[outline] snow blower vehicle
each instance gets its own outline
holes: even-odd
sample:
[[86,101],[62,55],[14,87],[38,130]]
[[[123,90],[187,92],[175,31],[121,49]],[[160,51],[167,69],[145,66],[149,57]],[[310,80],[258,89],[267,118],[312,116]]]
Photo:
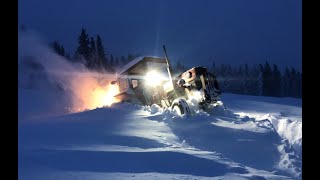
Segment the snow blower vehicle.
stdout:
[[152,104],[156,104],[163,108],[169,108],[180,115],[186,114],[189,117],[191,113],[188,100],[192,97],[196,97],[199,108],[204,109],[209,105],[221,103],[219,99],[221,92],[219,88],[218,83],[214,74],[209,72],[206,67],[194,67],[184,72],[179,74],[174,78],[171,77],[172,69],[170,65],[165,46],[163,45],[165,56],[165,58],[150,56],[142,56],[134,59],[129,63],[120,69],[117,75],[117,79],[111,82],[111,84],[119,86],[119,93],[113,97],[123,100],[122,101],[135,103],[143,105],[151,106]]

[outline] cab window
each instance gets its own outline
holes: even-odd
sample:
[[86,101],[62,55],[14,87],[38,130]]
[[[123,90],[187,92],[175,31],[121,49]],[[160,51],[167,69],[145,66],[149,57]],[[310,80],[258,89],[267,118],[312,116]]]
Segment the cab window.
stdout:
[[132,81],[131,79],[132,88],[135,89],[138,85],[138,80],[134,79]]

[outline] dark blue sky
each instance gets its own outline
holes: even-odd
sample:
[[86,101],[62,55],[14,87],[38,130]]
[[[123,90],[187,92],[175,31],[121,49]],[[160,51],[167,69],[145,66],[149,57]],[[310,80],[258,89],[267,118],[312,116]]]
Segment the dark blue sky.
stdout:
[[125,55],[129,52],[142,54],[163,56],[162,44],[166,44],[169,57],[173,60],[179,59],[189,66],[200,65],[209,65],[213,58],[217,64],[224,63],[233,63],[237,64],[246,62],[251,64],[264,63],[267,58],[270,63],[279,64],[281,69],[286,65],[292,66],[301,70],[302,58],[302,15],[301,0],[157,0],[65,0],[18,0],[18,20],[19,25],[23,24],[39,32],[50,41],[57,40],[63,44],[68,52],[74,52],[77,44],[77,40],[81,27],[85,27],[90,35],[100,34],[107,51],[117,56]]

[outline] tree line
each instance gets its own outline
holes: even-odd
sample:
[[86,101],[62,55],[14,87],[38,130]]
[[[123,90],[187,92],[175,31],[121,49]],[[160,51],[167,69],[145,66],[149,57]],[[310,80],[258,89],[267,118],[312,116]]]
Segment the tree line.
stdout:
[[67,53],[66,53],[64,48],[62,44],[57,41],[50,43],[50,47],[58,54],[65,57],[68,60],[72,62],[79,62],[83,64],[87,69],[101,72],[115,72],[119,68],[126,64],[135,58],[139,56],[139,54],[134,54],[130,53],[126,56],[116,57],[111,53],[106,51],[106,49],[103,44],[103,41],[100,35],[91,36],[87,33],[86,29],[82,28],[80,33],[77,39],[77,47],[73,56],[72,57]]
[[[289,97],[302,98],[302,74],[294,68],[286,67],[283,73],[281,72],[276,64],[270,65],[267,61],[265,64],[253,65],[249,66],[248,64],[233,65],[227,64],[221,64],[217,67],[214,61],[212,61],[212,65],[208,67],[208,71],[216,75],[221,91],[230,93],[250,95],[264,96],[285,97]],[[174,67],[175,72],[183,72],[189,69],[189,68],[185,66],[178,60]]]
[[[241,94],[263,96],[286,97],[302,98],[302,74],[294,68],[288,68],[287,66],[282,74],[281,72],[276,64],[270,65],[267,61],[263,64],[253,65],[243,64],[237,65],[221,64],[218,67],[213,60],[211,65],[208,70],[216,75],[222,92]],[[58,41],[54,41],[51,46],[57,54],[65,57],[72,62],[79,62],[89,69],[100,72],[114,72],[119,68],[125,65],[139,55],[130,53],[126,56],[115,57],[109,52],[107,52],[103,44],[103,40],[99,34],[94,37],[89,35],[83,27],[78,37],[78,44],[73,57],[66,53],[64,48]],[[185,65],[179,60],[172,65],[175,76],[180,72],[184,72],[190,68]]]

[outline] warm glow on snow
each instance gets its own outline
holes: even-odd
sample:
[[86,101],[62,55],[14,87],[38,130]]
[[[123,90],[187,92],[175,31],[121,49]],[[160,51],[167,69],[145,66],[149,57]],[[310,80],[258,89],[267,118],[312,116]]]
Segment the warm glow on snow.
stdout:
[[[118,86],[116,85],[109,85],[105,92],[103,90],[101,96],[98,94],[98,98],[97,96],[98,102],[100,101],[103,106],[110,106],[114,103],[119,101],[113,96],[116,95],[119,91]],[[102,100],[99,100],[100,98]]]
[[117,85],[111,85],[111,80],[114,79],[109,77],[103,80],[95,78],[92,74],[85,74],[87,75],[78,76],[73,78],[72,81],[72,89],[74,93],[73,104],[72,112],[77,112],[85,110],[89,110],[101,107],[110,106],[114,103],[119,102],[119,100],[114,97],[119,91],[119,89]]
[[87,104],[87,108],[88,107],[91,109],[99,107],[107,106],[111,106],[114,102],[115,103],[119,101],[113,96],[117,94],[119,90],[117,85],[109,85],[105,87],[98,86],[92,93],[92,101],[90,101],[88,102],[92,104]]

